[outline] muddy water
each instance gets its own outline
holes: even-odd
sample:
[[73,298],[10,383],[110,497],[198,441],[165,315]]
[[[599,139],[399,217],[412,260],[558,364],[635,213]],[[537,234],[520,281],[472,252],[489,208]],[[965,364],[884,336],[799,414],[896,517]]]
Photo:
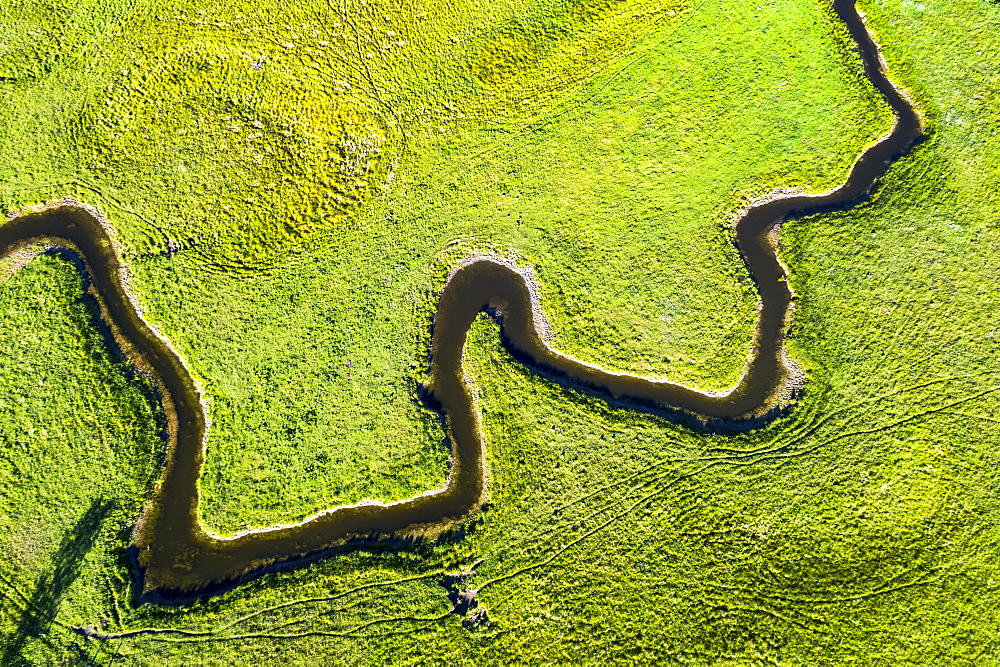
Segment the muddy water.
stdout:
[[893,159],[909,149],[921,134],[918,114],[888,81],[875,46],[850,0],[834,0],[835,9],[858,46],[868,78],[897,113],[898,121],[892,133],[861,155],[843,186],[825,195],[778,198],[756,204],[736,223],[736,244],[758,288],[761,304],[754,351],[739,384],[726,394],[708,394],[667,382],[606,371],[551,351],[536,328],[536,302],[530,276],[492,257],[468,262],[453,273],[444,288],[436,314],[426,400],[444,415],[452,451],[452,466],[446,487],[399,503],[337,507],[293,526],[278,526],[225,539],[205,533],[197,520],[198,478],[204,458],[206,416],[199,391],[179,355],[139,315],[127,291],[124,272],[107,229],[91,210],[69,204],[24,214],[0,227],[0,258],[32,242],[43,240],[75,252],[83,263],[104,318],[121,348],[156,382],[169,426],[168,454],[162,477],[146,506],[134,538],[144,597],[161,600],[203,594],[273,566],[311,556],[355,539],[401,539],[433,533],[466,517],[480,505],[485,491],[484,447],[476,405],[463,380],[462,359],[467,333],[477,314],[485,310],[499,316],[503,341],[517,359],[551,379],[603,397],[614,403],[679,419],[700,428],[722,430],[754,427],[773,413],[791,378],[783,353],[784,333],[792,297],[768,233],[784,218],[848,206],[866,197]]

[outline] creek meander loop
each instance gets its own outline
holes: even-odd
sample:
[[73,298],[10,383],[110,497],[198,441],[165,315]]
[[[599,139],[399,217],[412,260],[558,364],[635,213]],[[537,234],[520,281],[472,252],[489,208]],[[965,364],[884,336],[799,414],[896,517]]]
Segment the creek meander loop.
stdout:
[[270,527],[225,538],[207,533],[197,519],[198,479],[204,459],[208,417],[201,393],[178,353],[143,319],[128,289],[126,275],[108,226],[94,210],[71,202],[22,213],[0,227],[0,258],[41,240],[79,256],[104,320],[119,346],[155,383],[168,421],[167,455],[162,475],[147,502],[135,532],[135,550],[144,598],[166,600],[204,594],[276,565],[306,558],[358,539],[402,539],[434,533],[465,518],[480,506],[486,489],[484,446],[477,405],[466,383],[462,363],[467,333],[478,313],[485,311],[498,315],[503,342],[518,360],[555,381],[604,397],[615,404],[681,419],[701,428],[721,430],[754,427],[772,415],[793,377],[784,355],[784,338],[792,297],[769,232],[785,218],[845,207],[865,198],[894,159],[909,149],[921,134],[921,122],[915,110],[888,79],[880,53],[851,0],[834,0],[834,8],[858,47],[867,77],[898,115],[893,130],[859,157],[844,184],[827,194],[773,197],[750,206],[736,224],[736,244],[761,296],[754,348],[739,384],[725,394],[709,394],[664,381],[606,371],[552,351],[539,332],[540,313],[531,275],[497,258],[475,257],[452,272],[443,290],[433,324],[430,376],[424,398],[444,416],[452,454],[450,475],[444,487],[392,504],[365,503],[326,510],[296,525]]

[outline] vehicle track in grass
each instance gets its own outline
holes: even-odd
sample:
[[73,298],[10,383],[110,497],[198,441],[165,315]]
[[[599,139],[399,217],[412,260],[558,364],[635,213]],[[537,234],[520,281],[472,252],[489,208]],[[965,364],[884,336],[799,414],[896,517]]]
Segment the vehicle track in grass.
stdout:
[[[653,516],[675,507],[679,495],[675,493],[669,503],[660,502],[666,493],[682,482],[695,480],[700,474],[726,466],[745,468],[762,464],[780,464],[806,456],[845,439],[891,431],[907,425],[941,416],[955,416],[954,408],[971,404],[1000,391],[1000,385],[982,386],[983,381],[999,379],[1000,372],[940,378],[869,398],[831,413],[844,421],[834,424],[825,419],[816,422],[805,432],[789,432],[783,444],[755,452],[759,456],[749,457],[742,453],[726,456],[702,456],[688,460],[694,467],[687,470],[655,470],[655,463],[636,474],[642,479],[629,489],[609,495],[601,508],[585,517],[562,523],[556,530],[547,527],[525,542],[508,545],[507,550],[516,553],[526,561],[504,573],[485,579],[472,590],[477,594],[498,584],[565,563],[564,556],[576,547],[644,508]],[[300,598],[261,608],[208,628],[187,629],[166,627],[143,627],[108,633],[91,627],[71,628],[80,634],[105,641],[142,637],[155,641],[181,642],[196,641],[232,641],[265,638],[298,638],[311,633],[274,634],[276,629],[308,622],[312,617],[299,616],[266,630],[230,632],[250,621],[262,621],[265,616],[294,607],[320,605],[354,599],[342,606],[319,613],[328,616],[371,601],[355,595],[377,591],[382,600],[393,597],[385,590],[403,584],[440,579],[448,574],[448,568],[439,568],[425,573],[395,579],[369,582],[325,595]],[[940,389],[941,394],[926,398],[930,403],[885,422],[860,428],[855,424],[872,404],[909,394],[942,383],[954,383],[958,385]],[[376,619],[380,624],[412,619],[408,617],[389,616]],[[351,637],[354,631],[335,631],[327,636]],[[974,391],[959,391],[969,383],[978,385]],[[455,613],[454,609],[439,615],[443,619]],[[880,587],[875,593],[896,589]],[[827,426],[833,434],[820,433]],[[807,444],[810,437],[819,441]],[[613,511],[612,517],[601,516]],[[941,397],[950,396],[943,404]]]

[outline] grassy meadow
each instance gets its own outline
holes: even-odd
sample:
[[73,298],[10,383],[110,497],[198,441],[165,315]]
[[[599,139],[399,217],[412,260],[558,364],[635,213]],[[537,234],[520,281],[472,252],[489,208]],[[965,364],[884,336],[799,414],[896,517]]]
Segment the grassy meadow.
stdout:
[[[0,203],[9,210],[70,195],[101,208],[115,227],[147,318],[176,345],[206,389],[212,423],[201,490],[204,525],[222,534],[299,519],[341,502],[402,499],[444,483],[448,453],[437,416],[418,403],[436,297],[450,268],[473,251],[492,251],[536,268],[557,348],[588,361],[720,391],[736,382],[749,349],[757,296],[732,243],[731,221],[747,201],[783,187],[818,192],[837,186],[862,148],[884,134],[892,122],[827,5],[814,2],[591,0],[477,3],[217,2],[15,0],[0,9]],[[146,386],[105,343],[75,266],[60,255],[42,255],[0,284],[0,441],[1,662],[16,664],[329,664],[659,661],[704,663],[981,662],[997,655],[997,454],[1000,243],[1000,70],[1000,6],[981,0],[926,2],[862,1],[896,81],[913,93],[930,138],[891,169],[873,201],[849,211],[787,222],[780,248],[798,299],[789,346],[809,377],[800,405],[764,430],[733,437],[705,436],[562,389],[516,365],[498,344],[495,324],[483,317],[471,332],[466,363],[478,389],[491,471],[489,504],[464,530],[411,549],[364,549],[270,575],[188,608],[130,604],[129,533],[162,454],[158,409]],[[463,587],[478,589],[479,613],[454,616],[441,577],[480,562]],[[72,631],[81,625],[130,636],[99,644]]]

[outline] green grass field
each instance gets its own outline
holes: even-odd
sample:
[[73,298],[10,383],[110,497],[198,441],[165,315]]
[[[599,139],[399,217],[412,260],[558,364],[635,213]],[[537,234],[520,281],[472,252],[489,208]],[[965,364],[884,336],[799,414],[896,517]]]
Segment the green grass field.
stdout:
[[[731,221],[747,201],[783,187],[818,192],[837,186],[860,151],[887,131],[893,119],[860,73],[860,62],[826,4],[792,0],[757,5],[720,0],[662,3],[633,0],[468,4],[317,3],[41,2],[16,0],[0,9],[0,202],[8,211],[70,195],[101,208],[115,227],[146,315],[180,350],[207,391],[211,421],[200,518],[221,534],[300,519],[326,507],[368,498],[397,501],[443,483],[448,455],[438,417],[414,400],[426,373],[430,321],[448,270],[474,250],[513,256],[536,269],[557,349],[603,365],[720,391],[736,382],[749,349],[757,296],[731,240]],[[981,0],[923,2],[861,2],[896,80],[913,94],[930,138],[892,168],[872,202],[848,211],[787,222],[780,249],[798,299],[788,345],[809,378],[799,405],[767,428],[736,437],[702,435],[559,388],[517,365],[499,346],[495,324],[484,317],[471,333],[467,364],[478,388],[491,472],[489,504],[463,531],[411,549],[363,549],[264,577],[207,601],[178,608],[131,604],[130,532],[163,452],[156,399],[103,339],[73,263],[44,254],[0,284],[0,578],[3,664],[294,664],[656,662],[731,663],[988,663],[998,657],[998,500],[1000,193],[1000,6]],[[453,616],[441,576],[482,560],[463,587],[478,588],[483,618]],[[71,631],[81,625],[116,633],[156,628],[182,630],[97,643]]]

